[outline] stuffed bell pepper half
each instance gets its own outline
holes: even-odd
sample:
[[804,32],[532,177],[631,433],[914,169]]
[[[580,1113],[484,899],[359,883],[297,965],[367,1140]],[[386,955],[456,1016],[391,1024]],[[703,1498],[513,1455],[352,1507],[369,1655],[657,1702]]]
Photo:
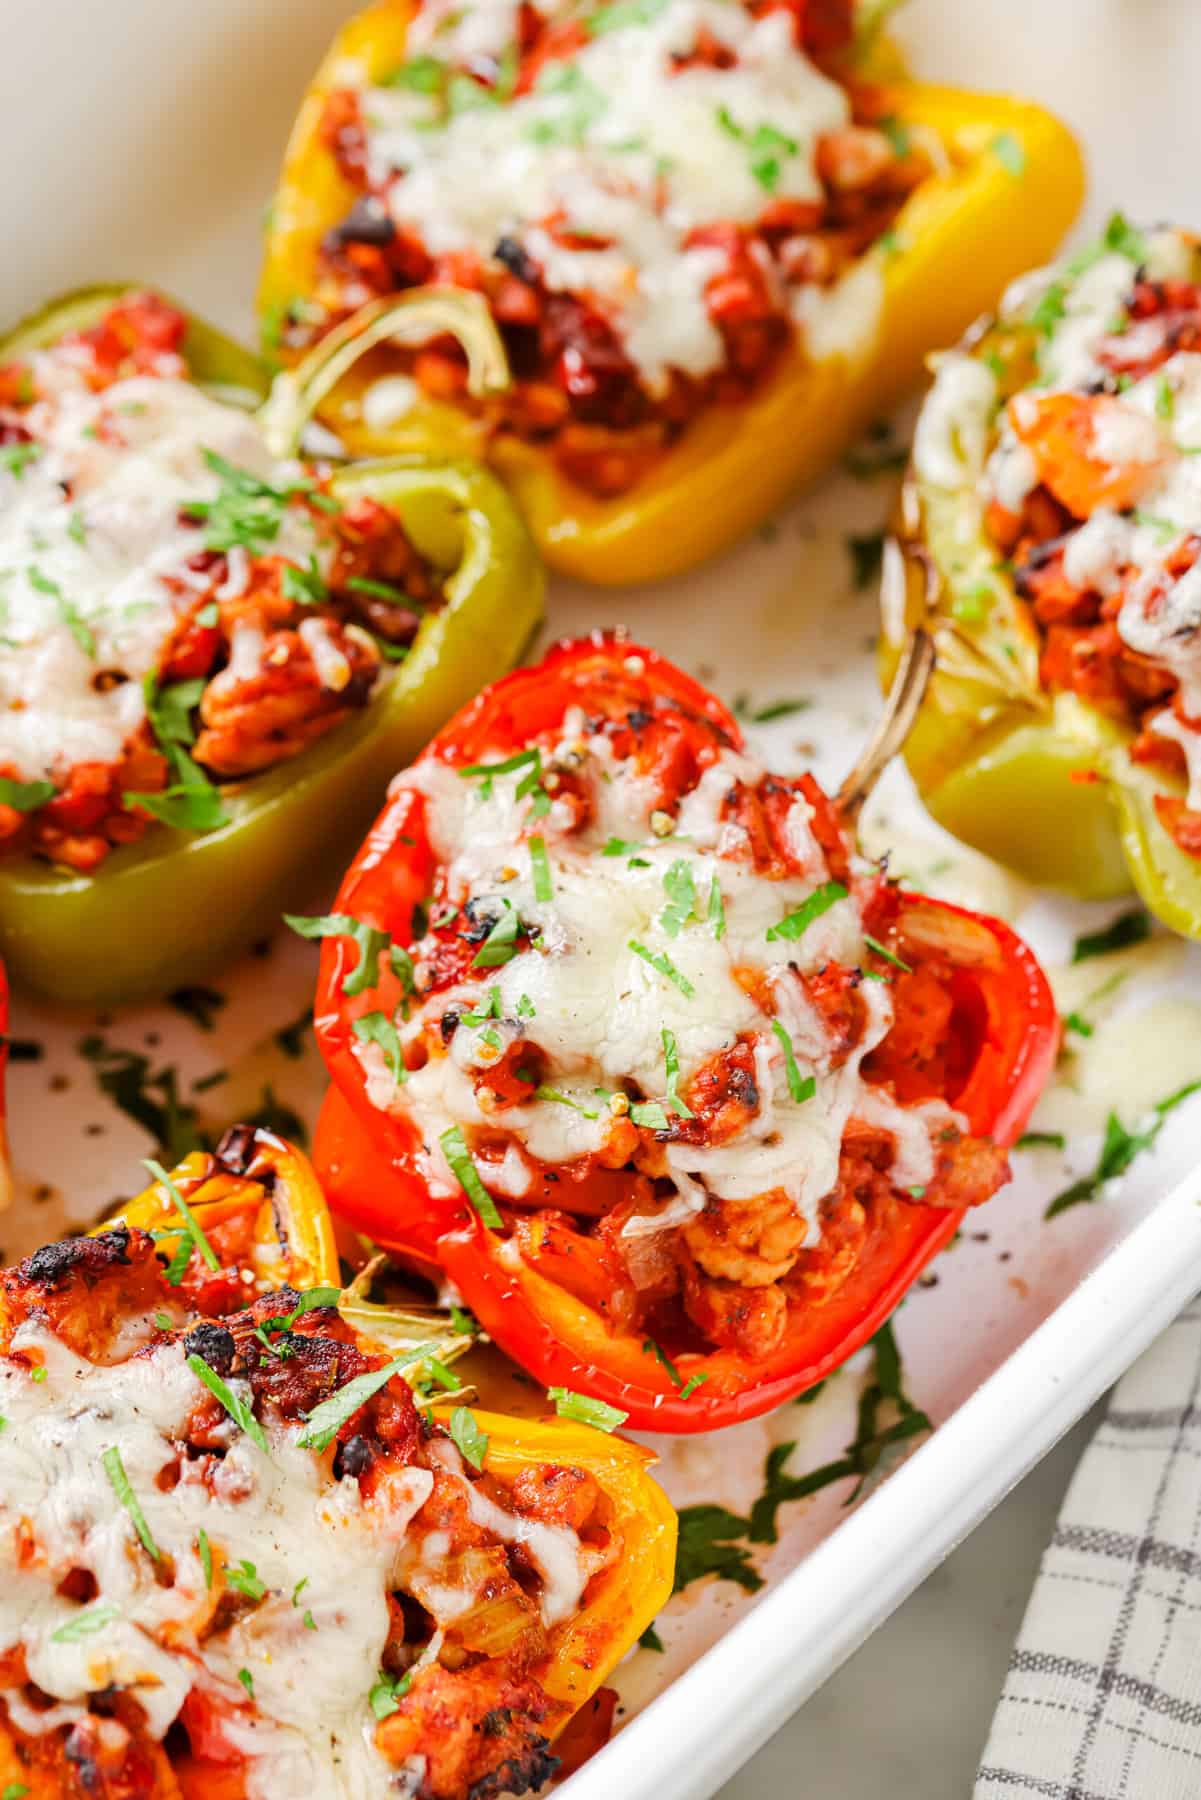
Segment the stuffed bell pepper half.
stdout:
[[268,399],[269,376],[256,359],[152,291],[98,287],[54,304],[0,342],[0,945],[15,976],[55,998],[105,1003],[187,984],[267,932],[352,847],[380,800],[385,781],[472,692],[515,662],[540,614],[541,576],[533,546],[508,497],[489,474],[468,464],[397,459],[350,467],[295,457],[306,399],[293,387]]
[[1101,240],[1067,264],[1023,281],[961,347],[942,357],[919,423],[885,595],[885,660],[889,671],[913,627],[926,625],[938,647],[938,666],[906,755],[931,810],[953,832],[1037,882],[1100,898],[1136,887],[1150,909],[1180,933],[1201,936],[1201,243],[1182,229],[1139,230],[1115,216]]
[[359,1306],[339,1293],[329,1222],[311,1171],[297,1151],[272,1135],[237,1126],[214,1154],[192,1158],[94,1235],[49,1245],[0,1275],[0,1669],[0,1790],[37,1800],[293,1800],[298,1793],[347,1800],[379,1791],[440,1800],[530,1791],[556,1770],[561,1734],[670,1592],[676,1522],[639,1449],[586,1427],[517,1422],[435,1398],[455,1385],[453,1328],[429,1321],[401,1348],[387,1309]]
[[1047,984],[1031,953],[1004,924],[900,890],[856,850],[844,821],[810,776],[773,777],[748,755],[737,723],[713,696],[650,650],[600,635],[558,648],[479,697],[396,782],[327,919],[297,922],[324,943],[314,1023],[333,1083],[318,1129],[315,1158],[333,1208],[383,1246],[441,1269],[498,1344],[549,1387],[596,1396],[641,1427],[696,1432],[755,1415],[816,1383],[871,1336],[965,1215],[1007,1180],[1006,1148],[1020,1131],[1055,1055],[1058,1025]]
[[654,579],[689,568],[751,529],[917,379],[924,354],[962,329],[1014,275],[1052,252],[1080,202],[1081,158],[1067,129],[1035,105],[911,82],[856,23],[879,9],[813,0],[378,0],[343,29],[302,105],[269,221],[261,303],[266,341],[289,362],[369,300],[429,283],[482,295],[504,339],[514,379],[505,394],[470,400],[460,348],[446,339],[364,364],[327,416],[358,447],[484,454],[512,485],[544,555],[556,569],[606,584]]

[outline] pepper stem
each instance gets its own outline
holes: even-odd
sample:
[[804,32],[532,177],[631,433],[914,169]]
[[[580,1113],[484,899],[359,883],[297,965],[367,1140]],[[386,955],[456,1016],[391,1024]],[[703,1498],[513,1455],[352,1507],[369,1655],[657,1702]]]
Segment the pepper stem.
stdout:
[[909,638],[890,688],[884,710],[872,735],[835,796],[835,804],[847,823],[853,825],[886,766],[901,749],[915,723],[936,659],[933,641],[924,629],[918,627]]
[[453,336],[467,357],[467,391],[476,396],[506,390],[511,379],[504,348],[484,297],[479,294],[446,288],[424,287],[368,303],[326,336],[294,368],[279,374],[257,416],[271,454],[281,458],[296,455],[304,428],[327,395],[362,356],[384,341],[417,346],[442,336]]

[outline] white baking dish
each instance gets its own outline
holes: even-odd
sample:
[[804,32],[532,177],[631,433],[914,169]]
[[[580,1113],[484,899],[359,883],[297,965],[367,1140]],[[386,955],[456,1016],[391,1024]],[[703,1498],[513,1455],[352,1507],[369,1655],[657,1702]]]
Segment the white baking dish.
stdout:
[[[1173,1114],[1154,1154],[1140,1158],[1115,1194],[1042,1225],[1047,1198],[1094,1158],[1105,1103],[1133,1124],[1148,1104],[1201,1073],[1201,954],[1160,943],[1131,956],[1133,1012],[1108,1021],[1085,1049],[1086,1100],[1060,1090],[1038,1122],[1069,1130],[1072,1154],[1021,1153],[1013,1187],[980,1216],[898,1321],[909,1393],[938,1423],[934,1436],[849,1513],[846,1483],[781,1512],[781,1542],[760,1561],[768,1585],[752,1602],[730,1583],[704,1582],[674,1602],[660,1627],[665,1653],[636,1652],[620,1671],[624,1730],[571,1784],[575,1800],[696,1800],[712,1791],[902,1598],[1088,1405],[1201,1283],[1201,1182],[1191,1176],[1201,1132],[1197,1102]],[[145,276],[248,335],[259,217],[294,102],[325,39],[350,6],[333,0],[209,0],[200,8],[111,0],[101,26],[80,0],[7,0],[1,81],[9,162],[0,316],[13,316],[67,287],[104,278]],[[550,602],[555,633],[622,621],[732,697],[745,692],[758,704],[804,693],[821,703],[756,735],[782,768],[810,761],[828,782],[847,768],[877,706],[869,649],[875,600],[850,591],[846,535],[873,531],[887,516],[891,485],[834,478],[738,552],[694,578],[648,593],[594,594],[559,583]],[[1010,0],[1002,29],[986,0],[915,0],[899,30],[918,68],[943,77],[1020,88],[1066,112],[1085,132],[1095,173],[1094,224],[1115,200],[1146,216],[1190,215],[1192,162],[1182,141],[1201,55],[1201,20],[1185,0],[1154,15],[1115,0]],[[43,1046],[42,1060],[16,1063],[10,1084],[19,1201],[0,1231],[6,1255],[28,1247],[134,1187],[150,1139],[96,1090],[97,1066],[77,1049],[96,1021],[38,1011],[17,999],[13,1033]],[[313,971],[309,949],[293,941],[214,984],[230,995],[210,1033],[165,1007],[102,1022],[103,1042],[175,1069],[181,1093],[220,1067],[229,1077],[194,1098],[210,1122],[254,1108],[265,1086],[310,1117],[322,1082],[312,1047],[293,1060],[271,1038],[304,1010]],[[758,1492],[767,1448],[795,1438],[794,1470],[827,1462],[849,1438],[859,1373],[838,1376],[818,1401],[712,1438],[664,1444],[663,1478],[679,1505],[713,1501],[745,1514]],[[940,890],[1016,916],[1052,964],[1063,964],[1081,917],[1106,918],[1024,894],[990,867],[953,851],[919,813],[895,770],[866,823],[870,848],[897,841],[896,866]]]

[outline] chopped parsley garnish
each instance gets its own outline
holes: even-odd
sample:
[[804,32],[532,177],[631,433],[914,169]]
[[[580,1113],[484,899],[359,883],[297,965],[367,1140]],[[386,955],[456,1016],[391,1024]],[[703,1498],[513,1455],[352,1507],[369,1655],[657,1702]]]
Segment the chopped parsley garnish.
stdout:
[[764,1587],[764,1581],[752,1564],[749,1549],[737,1540],[746,1538],[750,1521],[720,1506],[704,1504],[680,1508],[678,1515],[678,1533],[673,1592],[679,1592],[707,1575],[733,1582],[750,1595]]
[[169,1064],[154,1070],[146,1055],[110,1044],[100,1033],[92,1033],[79,1040],[78,1053],[95,1066],[97,1085],[118,1110],[141,1126],[158,1145],[165,1161],[173,1164],[193,1150],[209,1148],[199,1127],[195,1108],[179,1099],[177,1070]]
[[381,1011],[372,1011],[354,1020],[352,1030],[356,1039],[363,1043],[374,1043],[383,1051],[389,1071],[394,1081],[399,1085],[404,1082],[406,1075],[401,1044],[395,1022]]
[[1150,918],[1142,908],[1135,908],[1119,915],[1100,931],[1080,936],[1076,939],[1071,960],[1075,964],[1131,946],[1148,938],[1151,930]]
[[1029,313],[1029,325],[1043,336],[1049,338],[1066,315],[1067,284],[1061,281],[1052,281],[1043,291]]
[[773,701],[747,714],[748,722],[755,724],[767,724],[794,716],[811,708],[813,701],[806,697]]
[[54,1643],[68,1643],[77,1641],[96,1634],[121,1617],[120,1608],[110,1603],[102,1602],[91,1606],[80,1612],[51,1634],[50,1641]]
[[660,922],[664,930],[674,939],[696,915],[697,899],[693,874],[690,864],[681,858],[673,861],[663,876],[663,884],[669,903],[660,916]]
[[268,1591],[265,1583],[259,1578],[255,1565],[243,1558],[237,1567],[228,1567],[225,1572],[225,1578],[228,1585],[236,1591],[254,1601],[261,1601]]
[[640,1636],[638,1641],[641,1648],[651,1651],[662,1653],[665,1647],[653,1624],[646,1628]]
[[783,160],[798,153],[799,143],[770,123],[762,123],[749,130],[735,120],[725,105],[717,109],[718,123],[724,131],[744,145],[751,159],[751,173],[759,184],[769,193],[774,192],[779,183]]
[[459,776],[465,779],[480,779],[480,797],[486,800],[492,796],[495,777],[524,771],[515,791],[515,797],[519,800],[532,796],[531,814],[535,817],[543,817],[550,807],[549,796],[542,784],[543,767],[541,750],[535,747],[518,752],[498,763],[465,765],[459,769]]
[[227,996],[214,988],[202,985],[177,988],[167,996],[169,1004],[186,1017],[190,1018],[202,1031],[213,1031],[216,1021],[216,1015],[227,1003]]
[[529,839],[529,850],[535,899],[541,903],[548,903],[553,900],[553,885],[545,840],[541,835],[535,835]]
[[595,1120],[601,1116],[597,1110],[588,1108],[579,1101],[558,1089],[547,1085],[538,1085],[534,1091],[533,1099],[566,1106],[581,1113],[586,1119]]
[[187,1365],[192,1372],[210,1391],[237,1425],[266,1456],[270,1454],[266,1436],[249,1403],[235,1395],[223,1378],[198,1355],[194,1353],[187,1356]]
[[726,919],[722,895],[717,876],[711,879],[707,909],[707,919],[715,939],[719,941],[724,937],[726,930]]
[[668,979],[688,998],[694,998],[696,990],[691,982],[670,960],[665,954],[654,952],[636,940],[630,938],[626,947],[659,973]]
[[1017,1141],[1015,1147],[1019,1149],[1028,1149],[1042,1147],[1053,1148],[1061,1151],[1066,1148],[1066,1138],[1064,1134],[1056,1132],[1031,1131],[1023,1134]]
[[483,968],[505,966],[517,953],[517,939],[520,929],[520,918],[507,899],[503,904],[503,909],[479,947],[472,961],[471,968]]
[[306,569],[291,563],[285,563],[281,573],[281,590],[284,597],[299,605],[312,605],[324,603],[329,597],[329,590],[320,572],[316,555],[311,554]]
[[1192,1081],[1153,1107],[1149,1122],[1143,1130],[1128,1131],[1115,1113],[1111,1112],[1107,1119],[1101,1151],[1094,1171],[1073,1183],[1054,1197],[1044,1213],[1044,1219],[1050,1219],[1078,1204],[1094,1201],[1106,1184],[1124,1173],[1140,1153],[1153,1148],[1171,1112],[1201,1088],[1201,1081]]
[[666,10],[671,0],[611,0],[610,4],[602,6],[585,18],[584,25],[589,35],[598,36],[611,31],[650,24]]
[[786,1464],[796,1447],[794,1442],[777,1445],[768,1455],[765,1472],[765,1489],[751,1509],[748,1535],[752,1543],[771,1544],[778,1540],[777,1516],[780,1505],[802,1499],[827,1486],[850,1477],[859,1477],[845,1504],[851,1505],[889,1447],[932,1429],[929,1418],[903,1392],[901,1362],[890,1320],[873,1336],[874,1365],[873,1378],[860,1397],[855,1437],[841,1458],[798,1477],[785,1474]]
[[685,1380],[675,1365],[662,1348],[652,1339],[648,1338],[642,1344],[643,1353],[653,1354],[663,1367],[678,1390],[680,1399],[687,1400],[708,1378],[707,1373],[698,1373]]
[[816,1078],[811,1074],[802,1079],[796,1060],[791,1037],[779,1019],[772,1019],[772,1030],[783,1052],[788,1090],[791,1098],[795,1103],[800,1104],[812,1098],[816,1091]]
[[1161,543],[1169,542],[1183,534],[1184,528],[1170,518],[1136,509],[1133,516],[1136,524],[1151,531]]
[[458,1405],[452,1413],[449,1425],[450,1436],[465,1460],[479,1472],[483,1469],[489,1446],[488,1436],[480,1429],[470,1408]]
[[882,565],[885,533],[881,530],[861,535],[849,534],[845,541],[851,559],[853,584],[856,590],[865,590],[878,578]]
[[447,64],[429,55],[420,55],[398,66],[379,79],[381,86],[396,87],[419,93],[432,94],[440,91],[446,77]]
[[536,1017],[536,1009],[533,1002],[527,994],[523,993],[518,999],[516,1009],[518,1017],[525,1019]]
[[55,796],[57,790],[53,781],[39,780],[24,782],[0,775],[0,806],[4,806],[23,814],[31,812],[45,804]]
[[477,1320],[470,1311],[456,1304],[452,1304],[449,1309],[452,1327],[457,1335],[475,1338],[479,1335],[481,1329]]
[[404,1016],[408,1017],[407,1000],[416,995],[416,977],[413,959],[409,951],[402,946],[392,943],[388,949],[389,964],[393,973],[400,982],[406,1001]]
[[1024,173],[1026,165],[1026,152],[1020,141],[1011,132],[1001,131],[994,136],[988,147],[1007,172],[1016,178]]
[[1175,394],[1169,378],[1161,372],[1156,383],[1155,394],[1155,410],[1158,417],[1166,421],[1173,420],[1175,409]]
[[677,1045],[674,1033],[664,1027],[661,1034],[662,1038],[666,1071],[667,1103],[681,1118],[690,1119],[696,1116],[679,1095],[678,1086],[680,1072]]
[[41,455],[41,447],[38,443],[30,441],[11,443],[0,447],[0,468],[16,478],[21,480],[27,468]]
[[626,840],[616,836],[610,836],[602,848],[601,855],[608,857],[615,857],[631,855],[645,848],[642,843]]
[[297,1440],[299,1447],[321,1451],[326,1449],[343,1425],[396,1375],[437,1355],[438,1343],[424,1342],[378,1369],[358,1375],[306,1415],[307,1431]]
[[213,1579],[213,1562],[210,1542],[206,1532],[202,1527],[197,1534],[197,1548],[205,1583],[206,1589],[211,1590]]
[[501,1229],[502,1220],[494,1201],[483,1184],[473,1159],[467,1147],[460,1127],[456,1125],[449,1128],[440,1135],[439,1142],[446,1160],[460,1184],[472,1206],[485,1225],[492,1229]]
[[897,157],[902,158],[908,155],[911,147],[911,137],[909,129],[897,116],[889,114],[877,120],[877,129],[884,134]]
[[349,578],[345,584],[347,589],[394,605],[412,609],[418,605],[403,589],[392,584],[365,577],[355,576]]
[[159,749],[167,761],[173,782],[164,790],[152,792],[126,792],[126,805],[136,805],[170,827],[204,833],[228,823],[217,789],[188,752],[196,736],[191,717],[205,689],[204,677],[161,685],[156,672],[152,670],[144,677],[143,690],[147,719]]
[[61,618],[81,651],[92,660],[96,655],[96,644],[94,634],[72,602],[64,595],[59,585],[31,563],[26,570],[29,586],[55,600]]
[[309,478],[277,488],[249,471],[235,465],[211,449],[202,449],[203,460],[220,482],[214,499],[186,501],[180,510],[187,519],[205,525],[204,548],[224,554],[237,546],[257,555],[277,538],[289,501],[301,495],[322,511],[338,511],[337,504],[318,492]]
[[547,1389],[548,1398],[554,1402],[557,1415],[578,1422],[586,1424],[607,1433],[614,1432],[627,1418],[629,1414],[600,1400],[576,1393],[563,1387],[551,1387]]
[[354,967],[344,976],[341,992],[352,997],[379,984],[379,957],[389,942],[388,934],[378,928],[351,916],[337,914],[313,917],[284,913],[282,921],[300,936],[311,940],[349,935],[357,947],[358,954]]
[[1133,226],[1120,211],[1115,211],[1108,220],[1103,238],[1104,249],[1121,253],[1136,265],[1144,264],[1148,260],[1149,250],[1145,235]]
[[858,480],[869,480],[881,474],[899,471],[907,465],[909,453],[906,447],[897,443],[892,436],[892,428],[888,420],[878,420],[869,428],[865,442],[844,455],[843,466]]
[[1064,1025],[1066,1030],[1071,1031],[1084,1038],[1090,1038],[1094,1032],[1094,1027],[1090,1021],[1077,1011],[1070,1011],[1064,1018]]
[[865,932],[864,941],[867,947],[875,954],[905,973],[912,973],[912,968],[880,941]]
[[212,628],[218,625],[220,617],[219,608],[216,602],[208,602],[198,610],[195,616],[195,622],[205,628]]
[[254,1700],[254,1686],[252,1674],[249,1670],[243,1667],[237,1671],[237,1679],[251,1699]]
[[102,1453],[101,1462],[117,1500],[128,1512],[142,1545],[153,1560],[157,1562],[160,1558],[160,1553],[154,1540],[144,1513],[125,1470],[119,1447],[111,1446]]
[[501,994],[498,986],[492,985],[489,989],[484,1005],[471,1012],[464,1012],[459,1015],[461,1022],[473,1028],[486,1024],[491,1020],[501,1019]]
[[674,1384],[678,1388],[683,1385],[683,1379],[675,1365],[662,1348],[653,1338],[647,1338],[642,1345],[643,1353],[652,1354],[665,1370]]
[[[167,1272],[167,1279],[174,1285],[179,1285],[193,1249],[197,1251],[210,1271],[219,1272],[221,1265],[196,1217],[172,1178],[155,1159],[143,1159],[143,1165],[157,1183],[165,1189],[182,1220],[184,1242]],[[173,1273],[185,1247],[182,1265],[177,1276]]]
[[369,1691],[368,1703],[375,1718],[382,1721],[399,1709],[399,1701],[408,1692],[412,1679],[412,1671],[407,1672],[399,1678],[381,1670],[378,1679]]
[[669,1128],[669,1123],[665,1110],[659,1102],[631,1102],[629,1109],[629,1117],[637,1127],[664,1132]]
[[828,881],[820,886],[795,910],[778,923],[767,930],[766,936],[769,941],[783,940],[793,942],[799,940],[809,926],[840,900],[847,898],[848,890],[840,881]]

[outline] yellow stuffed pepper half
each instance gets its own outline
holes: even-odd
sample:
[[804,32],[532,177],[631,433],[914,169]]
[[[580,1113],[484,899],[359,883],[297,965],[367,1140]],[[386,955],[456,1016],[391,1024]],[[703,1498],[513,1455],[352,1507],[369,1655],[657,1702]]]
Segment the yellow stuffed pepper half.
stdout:
[[341,32],[301,106],[269,221],[260,308],[274,353],[291,362],[369,299],[428,282],[481,292],[504,339],[515,380],[504,396],[472,402],[463,395],[463,356],[447,342],[363,364],[328,416],[356,448],[485,455],[506,477],[550,565],[594,582],[622,583],[676,574],[727,547],[827,464],[919,376],[925,353],[956,335],[1018,272],[1051,253],[1077,208],[1083,183],[1079,153],[1067,129],[1036,105],[913,82],[858,30],[851,0],[766,7],[747,0],[572,0],[555,8],[378,0]]
[[0,1274],[0,1567],[0,1788],[38,1800],[139,1795],[147,1800],[240,1800],[251,1794],[406,1792],[435,1800],[536,1787],[557,1768],[556,1742],[612,1669],[670,1592],[676,1520],[638,1448],[585,1425],[517,1422],[468,1406],[448,1365],[468,1341],[445,1318],[397,1314],[340,1292],[329,1216],[305,1157],[272,1133],[236,1126],[213,1154],[193,1155],[90,1236],[53,1244]]

